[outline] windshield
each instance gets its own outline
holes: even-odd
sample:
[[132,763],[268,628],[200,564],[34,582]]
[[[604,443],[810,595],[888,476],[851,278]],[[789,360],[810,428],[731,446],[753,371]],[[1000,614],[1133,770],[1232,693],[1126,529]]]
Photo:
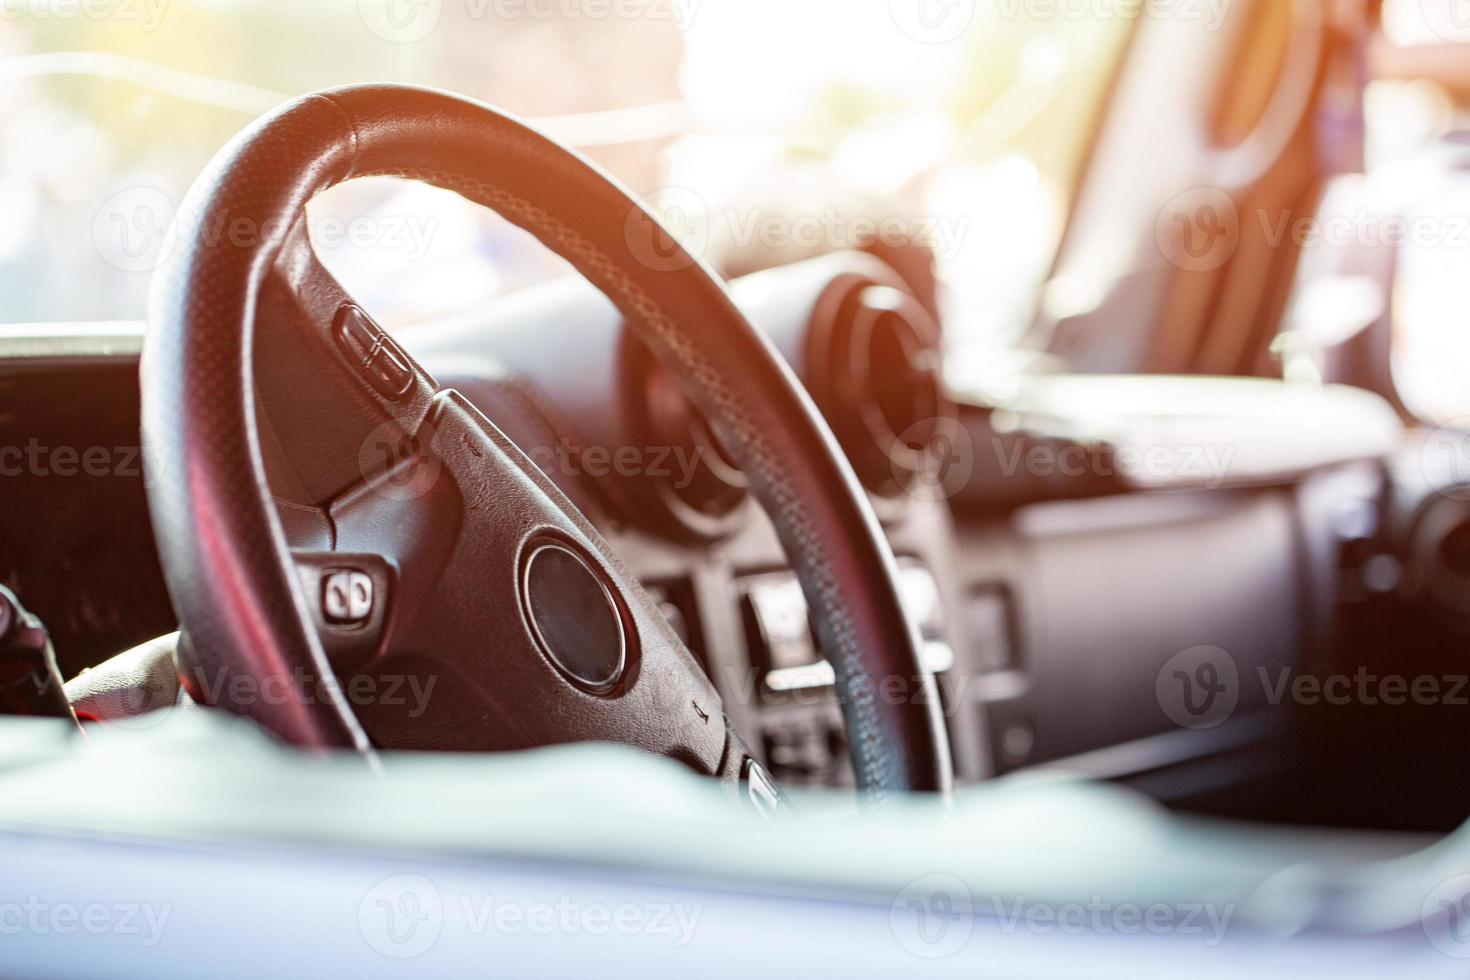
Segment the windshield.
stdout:
[[[1036,290],[1053,258],[1097,113],[1130,26],[1124,15],[1060,16],[1022,4],[754,0],[287,0],[6,0],[0,7],[0,202],[0,322],[132,320],[144,317],[149,276],[171,246],[165,231],[193,177],[222,144],[253,118],[292,96],[336,84],[381,79],[442,87],[503,106],[591,156],[659,210],[675,230],[728,275],[877,240],[919,240],[935,252],[953,319],[970,336],[1006,344],[1028,324]],[[352,181],[313,202],[309,230],[328,267],[385,322],[397,326],[465,309],[566,272],[562,264],[524,234],[452,195],[404,181]]]

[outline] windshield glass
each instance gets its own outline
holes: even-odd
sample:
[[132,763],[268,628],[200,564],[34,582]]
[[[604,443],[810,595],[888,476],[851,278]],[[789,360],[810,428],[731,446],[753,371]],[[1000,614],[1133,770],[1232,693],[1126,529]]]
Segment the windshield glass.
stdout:
[[[1022,330],[1057,246],[1076,178],[1131,21],[1120,12],[1060,17],[1050,5],[810,0],[282,0],[6,0],[0,9],[0,181],[0,322],[127,320],[144,316],[149,275],[171,246],[165,231],[193,177],[220,146],[252,118],[294,95],[340,83],[379,80],[439,86],[500,105],[589,154],[662,213],[676,231],[728,275],[876,240],[919,240],[934,250],[955,317],[968,335],[1004,344]],[[468,307],[565,272],[564,266],[528,237],[452,195],[400,181],[364,180],[335,189],[313,203],[310,228],[317,249],[345,285],[387,323],[399,326]]]

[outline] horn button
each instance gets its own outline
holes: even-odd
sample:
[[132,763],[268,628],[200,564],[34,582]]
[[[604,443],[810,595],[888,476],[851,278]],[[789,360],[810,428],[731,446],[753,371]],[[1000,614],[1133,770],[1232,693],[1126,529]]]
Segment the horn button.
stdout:
[[522,571],[522,603],[530,628],[541,651],[564,676],[576,686],[592,694],[609,694],[623,677],[628,657],[628,638],[620,608],[604,578],[594,565],[570,546],[559,541],[540,540],[530,546]]

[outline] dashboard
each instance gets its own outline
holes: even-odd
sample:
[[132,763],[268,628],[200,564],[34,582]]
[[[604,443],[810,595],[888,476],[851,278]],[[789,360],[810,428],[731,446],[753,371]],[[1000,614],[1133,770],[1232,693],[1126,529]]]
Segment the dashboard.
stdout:
[[[1157,680],[1173,657],[1201,646],[1225,651],[1241,672],[1290,670],[1332,656],[1342,509],[1377,509],[1385,486],[1377,460],[1397,451],[1400,423],[1374,397],[1341,389],[1305,396],[1268,383],[1136,378],[1059,378],[1032,383],[1003,403],[953,390],[940,379],[942,330],[923,294],[869,254],[840,253],[740,278],[731,289],[744,311],[771,338],[830,424],[865,488],[900,563],[903,595],[936,676],[961,784],[1039,765],[1140,782],[1160,799],[1214,792],[1219,784],[1281,771],[1293,713],[1258,685],[1246,686],[1229,717],[1207,728],[1180,725],[1161,700]],[[733,723],[784,785],[848,785],[851,778],[829,671],[811,635],[804,603],[772,530],[706,424],[641,348],[612,305],[578,280],[522,295],[495,310],[415,330],[404,343],[440,381],[464,392],[579,502],[662,604],[719,689]],[[1168,449],[1173,466],[1128,466]],[[1077,474],[1061,465],[1076,449],[1089,461]],[[1187,464],[1194,456],[1217,461],[1214,469]]]
[[[927,294],[871,254],[845,251],[735,280],[732,295],[773,341],[826,418],[867,491],[900,564],[902,598],[922,633],[924,657],[937,679],[959,783],[1049,766],[1130,783],[1167,802],[1213,799],[1288,773],[1299,714],[1260,684],[1244,683],[1229,715],[1206,727],[1179,723],[1158,686],[1177,656],[1203,648],[1223,651],[1243,678],[1315,669],[1344,655],[1344,625],[1380,599],[1364,570],[1385,553],[1445,578],[1461,568],[1460,551],[1421,541],[1425,534],[1458,538],[1463,507],[1425,507],[1440,523],[1429,529],[1406,499],[1429,499],[1384,464],[1405,454],[1402,425],[1377,398],[1342,388],[1301,391],[1269,382],[1087,377],[1042,377],[1003,396],[957,390],[942,379],[942,327]],[[804,599],[773,532],[713,431],[595,289],[574,278],[520,293],[491,308],[399,331],[401,345],[443,385],[459,389],[586,513],[649,591],[717,686],[732,724],[781,783],[791,786],[848,786],[852,778],[830,671],[809,625]],[[0,446],[41,451],[45,467],[28,461],[10,488],[0,521],[0,575],[49,626],[66,676],[176,627],[154,553],[145,505],[148,465],[137,450],[139,325],[81,325],[0,331]],[[285,521],[299,527],[302,511],[289,456],[266,439],[267,469]]]

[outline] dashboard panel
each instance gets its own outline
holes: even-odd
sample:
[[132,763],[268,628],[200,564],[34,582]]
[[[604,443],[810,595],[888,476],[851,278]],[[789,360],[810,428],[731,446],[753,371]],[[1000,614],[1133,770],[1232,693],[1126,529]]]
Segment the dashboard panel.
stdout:
[[[1344,506],[1373,507],[1383,484],[1372,460],[1394,451],[1399,427],[1376,400],[1344,389],[1309,395],[1257,382],[1058,378],[1030,386],[999,407],[976,397],[955,405],[929,395],[922,347],[938,355],[940,338],[914,313],[920,355],[893,353],[904,343],[852,343],[853,324],[904,283],[870,256],[841,253],[736,280],[731,289],[744,310],[771,338],[831,423],[861,476],[905,574],[906,594],[938,679],[960,782],[1042,765],[1110,778],[1152,780],[1156,796],[1187,795],[1282,768],[1295,713],[1253,680],[1328,656],[1339,543],[1331,516]],[[600,506],[600,526],[643,580],[651,584],[719,687],[733,721],[781,781],[792,785],[848,783],[839,715],[796,588],[768,523],[730,480],[714,479],[720,490],[679,499],[668,476],[563,466],[552,478]],[[433,326],[408,338],[409,349],[442,381],[467,391],[493,419],[519,419],[518,443],[546,440],[645,460],[671,430],[676,450],[718,453],[718,437],[678,410],[684,428],[648,424],[658,379],[610,303],[581,283],[562,283],[495,311]],[[1202,648],[1220,650],[1247,683],[1229,716],[1207,727],[1179,724],[1157,687],[1175,657]],[[1081,479],[1037,479],[993,465],[1013,450],[1065,455],[1082,438],[1099,460]],[[1201,449],[1200,458],[1222,462],[1218,473],[1131,471],[1117,462],[1126,451]],[[965,449],[968,478],[952,486],[903,455],[935,439]],[[900,361],[906,390],[881,392],[870,381],[876,358]],[[1349,437],[1323,442],[1322,419],[1350,420]],[[862,418],[880,400],[880,426]],[[834,379],[834,364],[853,375]]]
[[[842,253],[738,279],[731,292],[778,348],[831,423],[866,487],[900,564],[903,597],[923,635],[925,658],[937,679],[960,783],[1042,766],[1135,782],[1160,799],[1183,799],[1283,768],[1296,713],[1247,685],[1230,716],[1210,726],[1181,725],[1168,711],[1157,684],[1178,654],[1204,647],[1225,651],[1241,677],[1328,662],[1337,648],[1344,550],[1363,545],[1343,530],[1342,512],[1378,511],[1384,487],[1379,458],[1393,451],[1399,433],[1357,395],[1328,391],[1243,425],[1232,407],[1274,397],[1268,389],[1122,379],[1053,379],[1003,405],[962,393],[956,404],[938,393],[939,327],[896,274],[868,254]],[[400,341],[442,384],[456,388],[511,438],[598,527],[645,585],[718,687],[733,725],[784,785],[851,785],[840,713],[799,592],[774,533],[710,428],[625,328],[612,305],[578,279],[517,294],[494,308],[401,331]],[[51,626],[66,674],[174,627],[148,530],[144,474],[117,469],[104,475],[26,476],[9,482],[2,575]],[[109,326],[0,334],[6,444],[137,446],[137,345],[141,327]],[[1217,479],[1140,480],[1126,469],[1093,465],[1081,479],[993,464],[1035,451],[1107,453],[1143,439],[1139,433],[1205,433],[1245,462]],[[973,468],[961,486],[931,485],[921,451],[938,437],[967,440]],[[303,519],[288,457],[267,444],[272,482],[294,527]],[[1361,418],[1358,441],[1325,447],[1315,436],[1323,416]],[[879,380],[879,365],[897,365],[897,383]]]

